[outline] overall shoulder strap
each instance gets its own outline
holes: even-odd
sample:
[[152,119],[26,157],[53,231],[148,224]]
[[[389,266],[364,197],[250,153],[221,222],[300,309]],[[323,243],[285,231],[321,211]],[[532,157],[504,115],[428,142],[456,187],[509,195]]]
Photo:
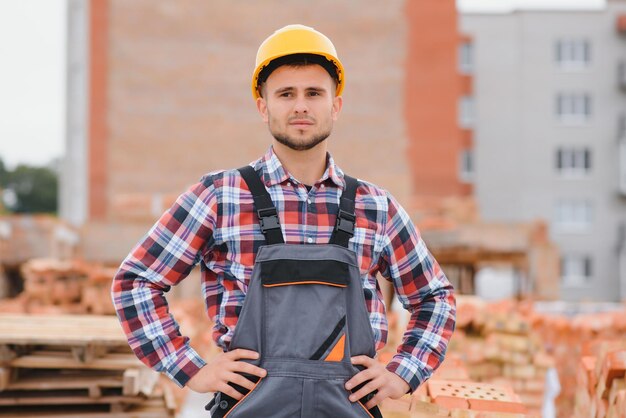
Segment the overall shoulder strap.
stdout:
[[238,169],[249,188],[252,194],[260,226],[268,245],[284,243],[284,241],[280,225],[277,211],[272,201],[270,196],[261,180],[253,167],[248,165]]
[[339,245],[347,248],[348,246],[349,239],[353,237],[354,233],[356,217],[355,214],[355,199],[358,183],[357,179],[347,175],[344,175],[346,186],[340,198],[340,204],[335,226],[331,237],[329,243]]

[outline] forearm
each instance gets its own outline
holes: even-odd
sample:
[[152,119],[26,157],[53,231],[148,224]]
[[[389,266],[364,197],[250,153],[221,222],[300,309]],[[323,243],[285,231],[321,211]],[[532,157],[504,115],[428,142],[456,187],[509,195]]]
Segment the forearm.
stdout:
[[398,299],[411,315],[403,340],[398,348],[397,353],[387,367],[406,381],[413,391],[422,383],[428,379],[443,360],[451,336],[455,326],[455,302],[452,286],[436,260],[426,246],[419,233],[402,207],[390,197],[388,220],[385,232],[387,239],[379,264],[381,274],[393,282]]
[[129,261],[125,261],[120,268],[114,279],[112,289],[112,296],[116,312],[128,339],[129,346],[141,361],[153,369],[165,374],[180,386],[184,386],[190,378],[194,376],[205,363],[203,359],[190,347],[188,338],[180,334],[178,325],[169,312],[165,292],[169,291],[169,286],[150,278],[149,271],[138,272],[135,266]]
[[455,301],[451,286],[445,279],[445,284],[431,292],[415,307],[410,309],[411,316],[401,344],[397,347],[397,353],[387,366],[387,369],[397,374],[405,380],[413,391],[430,377],[444,359],[448,344],[455,327]]

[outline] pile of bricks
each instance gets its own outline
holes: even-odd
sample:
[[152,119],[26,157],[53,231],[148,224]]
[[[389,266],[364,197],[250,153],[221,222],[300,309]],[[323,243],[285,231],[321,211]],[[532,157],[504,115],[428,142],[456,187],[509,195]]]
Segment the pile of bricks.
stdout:
[[176,406],[168,388],[159,383],[159,375],[142,364],[130,350],[116,318],[110,316],[26,315],[0,314],[0,418],[27,417],[136,418],[173,418]]
[[[578,313],[569,309],[563,309],[563,313],[549,313],[533,311],[531,315],[534,330],[542,335],[544,345],[549,349],[555,360],[561,384],[561,393],[556,402],[559,417],[571,417],[575,415],[575,408],[585,411],[589,408],[595,408],[596,413],[601,413],[608,410],[606,397],[599,397],[595,395],[596,389],[589,386],[598,384],[602,366],[606,366],[604,362],[608,351],[607,347],[615,347],[614,344],[626,346],[626,307],[620,307],[611,311],[594,313]],[[580,379],[584,369],[593,363],[593,376],[586,382],[590,384],[585,386],[589,397],[586,402],[585,393],[580,388]],[[576,415],[577,416],[594,416],[602,417],[607,415]]]
[[626,340],[603,341],[595,347],[596,355],[582,357],[578,369],[574,416],[578,418],[591,417],[626,418]]
[[[457,355],[457,359],[466,365],[468,375],[471,380],[511,387],[520,398],[530,414],[540,415],[544,400],[545,383],[547,370],[554,365],[554,361],[546,351],[538,333],[533,330],[531,322],[522,314],[524,306],[520,306],[510,301],[487,304],[477,298],[469,297],[459,297],[457,303],[458,314],[457,329],[450,343],[449,352]],[[449,362],[447,357],[442,366]]]
[[416,418],[439,417],[474,418],[520,418],[533,417],[539,415],[530,415],[519,397],[509,385],[501,384],[482,383],[459,380],[447,380],[432,378],[412,395],[408,395],[398,400],[386,399],[380,409],[386,418]]
[[115,273],[113,269],[74,260],[68,261],[41,258],[30,260],[22,265],[21,272],[24,279],[24,291],[14,298],[0,301],[0,312],[11,313],[59,314],[113,314],[114,310],[111,302],[110,293],[111,282]]

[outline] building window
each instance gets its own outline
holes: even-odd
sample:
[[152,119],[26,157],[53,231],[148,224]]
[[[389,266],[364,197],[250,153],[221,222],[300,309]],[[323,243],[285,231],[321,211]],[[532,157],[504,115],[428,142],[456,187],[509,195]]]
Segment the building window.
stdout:
[[473,126],[475,117],[474,100],[472,96],[462,96],[459,101],[459,123],[462,128],[470,128]]
[[461,74],[472,74],[474,65],[473,60],[473,43],[465,42],[460,44],[458,49],[459,55],[458,59],[459,65],[459,70]]
[[558,202],[556,206],[555,222],[558,232],[584,232],[588,231],[592,223],[592,205],[590,201],[582,199],[565,199]]
[[460,157],[460,167],[459,176],[462,182],[472,182],[474,174],[474,168],[473,151],[470,149],[466,149],[461,152]]
[[568,286],[582,286],[587,285],[591,282],[593,274],[592,268],[593,268],[591,256],[586,255],[572,254],[567,254],[561,257],[561,277],[563,285]]
[[556,156],[556,166],[560,175],[564,177],[578,177],[587,175],[591,170],[591,151],[587,148],[558,148]]
[[589,66],[591,62],[591,50],[590,41],[583,39],[561,39],[556,42],[556,60],[558,65],[561,69],[570,70],[583,69]]
[[587,94],[566,94],[562,93],[557,95],[557,116],[562,123],[571,124],[587,123],[591,116],[591,97]]

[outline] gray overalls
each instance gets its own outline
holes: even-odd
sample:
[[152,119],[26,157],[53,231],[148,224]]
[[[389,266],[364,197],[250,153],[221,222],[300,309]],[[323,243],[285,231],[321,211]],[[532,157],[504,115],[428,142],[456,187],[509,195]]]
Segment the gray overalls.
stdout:
[[268,370],[265,378],[244,375],[257,384],[251,391],[231,383],[244,397],[239,401],[219,392],[207,406],[212,418],[357,418],[383,417],[377,407],[368,412],[364,405],[374,394],[352,403],[344,384],[360,370],[350,362],[350,356],[363,355],[375,357],[374,337],[367,313],[356,254],[348,248],[348,241],[353,234],[355,225],[354,202],[357,180],[345,175],[347,185],[342,195],[336,224],[329,244],[311,245],[284,244],[276,210],[266,189],[254,169],[248,166],[239,170],[253,195],[256,210],[267,244],[259,248],[246,297],[229,349],[242,348],[259,352],[259,360],[244,360]]

